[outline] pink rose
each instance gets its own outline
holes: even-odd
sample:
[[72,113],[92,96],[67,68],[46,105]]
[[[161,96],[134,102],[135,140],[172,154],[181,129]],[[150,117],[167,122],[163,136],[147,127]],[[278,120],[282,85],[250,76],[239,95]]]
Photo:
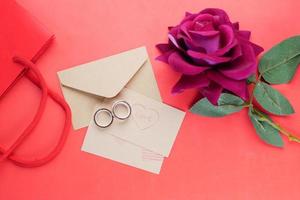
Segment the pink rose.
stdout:
[[173,88],[172,93],[182,92],[186,89],[191,89],[195,88],[212,103],[216,105],[220,94],[224,91],[231,92],[240,97],[246,100],[248,97],[247,83],[246,81],[249,76],[256,72],[257,68],[257,63],[256,59],[257,55],[263,51],[263,48],[249,41],[251,31],[239,30],[239,24],[231,22],[226,12],[220,9],[208,8],[196,14],[185,13],[186,15],[179,25],[169,28],[169,32],[168,36],[169,40],[167,44],[158,44],[157,47],[162,53],[157,59],[167,63],[176,71],[182,74],[182,76]]

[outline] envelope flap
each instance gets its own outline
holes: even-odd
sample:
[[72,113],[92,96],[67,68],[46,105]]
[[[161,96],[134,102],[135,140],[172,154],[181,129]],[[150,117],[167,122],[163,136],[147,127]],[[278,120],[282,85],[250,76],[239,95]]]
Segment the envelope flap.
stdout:
[[84,64],[77,67],[65,70],[58,73],[59,78],[62,85],[88,93],[108,98],[111,98],[115,96],[119,93],[135,74],[143,65],[147,61],[148,55],[145,47],[141,47],[118,54],[105,58]]

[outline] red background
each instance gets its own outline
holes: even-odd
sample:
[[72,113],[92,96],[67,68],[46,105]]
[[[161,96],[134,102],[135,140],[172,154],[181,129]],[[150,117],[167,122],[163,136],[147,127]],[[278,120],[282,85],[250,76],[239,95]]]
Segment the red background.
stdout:
[[[63,151],[55,160],[46,166],[34,169],[23,169],[6,162],[0,164],[0,200],[52,200],[81,199],[90,200],[109,199],[180,200],[184,199],[195,200],[206,199],[239,200],[280,199],[299,200],[300,196],[299,188],[300,182],[300,145],[287,142],[284,149],[269,147],[259,140],[247,117],[247,112],[243,111],[227,117],[217,119],[198,116],[188,113],[183,123],[170,157],[165,161],[160,175],[156,175],[82,152],[80,150],[86,130],[72,131]],[[195,93],[190,91],[174,97],[169,92],[179,76],[166,65],[153,59],[159,54],[154,45],[166,41],[167,26],[177,24],[184,15],[185,11],[196,12],[207,7],[217,7],[225,9],[231,17],[232,21],[239,21],[242,29],[252,30],[252,41],[268,49],[283,39],[300,33],[300,2],[296,0],[245,0],[241,1],[231,0],[196,0],[192,1],[180,0],[68,0],[18,0],[21,4],[36,16],[56,34],[56,40],[54,44],[40,60],[38,64],[50,87],[60,92],[56,72],[75,65],[140,46],[146,45],[149,53],[164,102],[186,110]],[[8,146],[27,124],[36,109],[40,96],[39,91],[27,79],[22,79],[0,104],[0,142]],[[63,122],[63,112],[49,99],[46,112],[41,123],[29,140],[18,153],[29,156],[46,152],[57,138]],[[299,89],[300,73],[298,73],[290,84],[276,87],[289,98],[297,113],[289,117],[275,119],[291,131],[300,134],[300,93]]]

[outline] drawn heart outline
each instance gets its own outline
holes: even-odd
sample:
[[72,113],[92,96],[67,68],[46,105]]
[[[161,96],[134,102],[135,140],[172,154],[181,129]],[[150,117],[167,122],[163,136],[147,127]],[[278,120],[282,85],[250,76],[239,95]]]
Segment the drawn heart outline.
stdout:
[[159,119],[159,112],[152,108],[149,108],[141,104],[135,104],[131,106],[133,107],[132,112],[133,118],[137,126],[140,130],[144,130],[149,128],[156,124]]

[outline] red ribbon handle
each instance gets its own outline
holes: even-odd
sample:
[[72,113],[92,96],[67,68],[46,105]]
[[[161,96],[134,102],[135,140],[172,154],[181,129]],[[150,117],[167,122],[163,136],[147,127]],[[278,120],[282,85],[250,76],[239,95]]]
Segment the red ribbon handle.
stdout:
[[[14,57],[13,60],[17,63],[22,65],[33,73],[26,73],[28,79],[41,89],[42,95],[40,103],[38,109],[35,116],[31,122],[23,132],[11,146],[6,150],[0,146],[0,162],[6,159],[10,160],[17,165],[23,167],[38,167],[43,165],[49,162],[55,158],[59,154],[63,147],[65,143],[68,136],[71,123],[71,112],[69,107],[63,99],[57,94],[51,90],[47,88],[46,83],[42,75],[33,62],[23,58],[19,57]],[[32,159],[24,158],[15,154],[15,150],[21,145],[32,132],[40,120],[45,109],[47,99],[48,95],[64,110],[65,114],[65,121],[63,129],[61,135],[54,148],[46,155],[40,158],[36,158]]]

